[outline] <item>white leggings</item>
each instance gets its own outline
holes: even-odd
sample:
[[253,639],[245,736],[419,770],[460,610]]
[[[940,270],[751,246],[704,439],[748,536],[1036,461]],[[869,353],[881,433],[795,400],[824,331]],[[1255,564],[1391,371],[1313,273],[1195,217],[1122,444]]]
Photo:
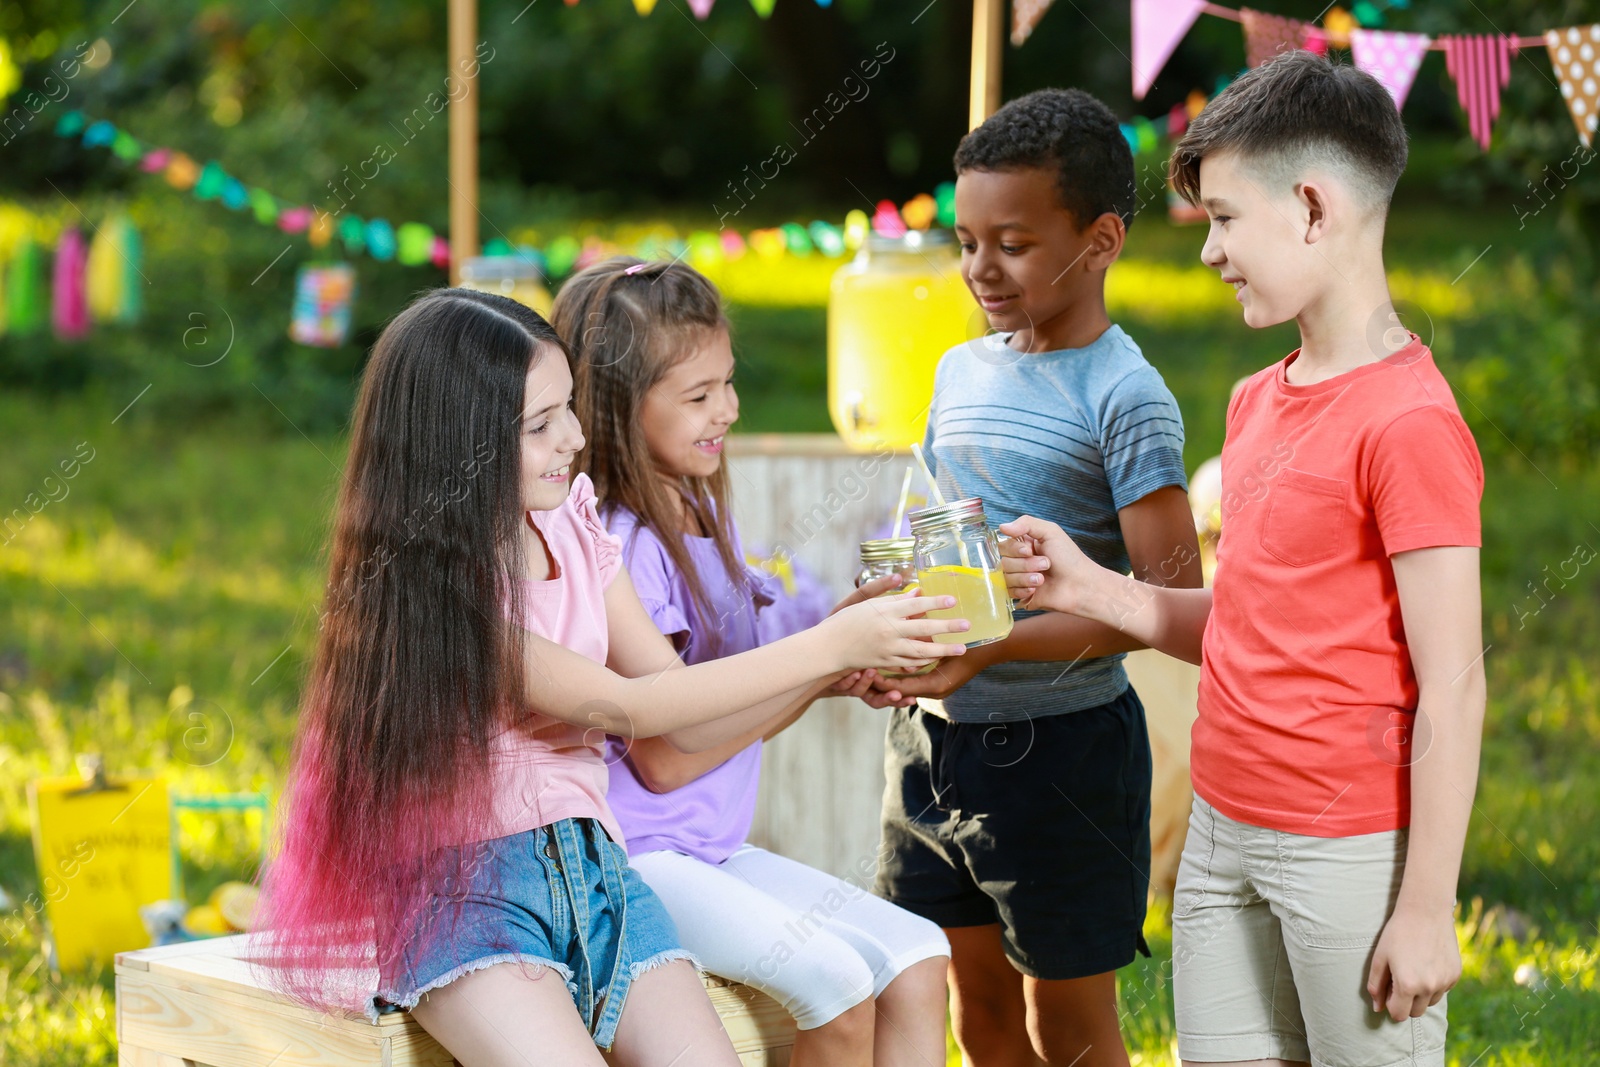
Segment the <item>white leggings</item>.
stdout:
[[677,927],[684,947],[697,956],[707,971],[757,988],[784,1006],[802,1030],[817,1028],[881,991],[899,974],[921,960],[949,956],[949,942],[939,927],[857,886],[784,857],[746,844],[719,865],[670,851],[651,851],[629,860],[664,903]]

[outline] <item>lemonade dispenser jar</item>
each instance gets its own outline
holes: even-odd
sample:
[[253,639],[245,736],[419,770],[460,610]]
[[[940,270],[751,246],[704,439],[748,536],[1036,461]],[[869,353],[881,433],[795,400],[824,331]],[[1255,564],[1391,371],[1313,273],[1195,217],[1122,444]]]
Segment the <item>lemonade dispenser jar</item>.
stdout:
[[937,635],[932,640],[942,643],[960,643],[971,647],[1001,640],[1010,634],[1013,624],[1012,608],[1002,568],[997,537],[987,524],[981,498],[972,497],[910,513],[909,519],[915,542],[915,559],[921,595],[928,596],[952,595],[957,599],[956,607],[927,612],[929,618],[966,618],[971,626],[967,632]]
[[551,294],[544,283],[537,263],[525,256],[512,255],[474,257],[463,261],[460,272],[460,287],[504,295],[526,305],[545,317],[549,316],[553,300]]
[[828,314],[829,411],[834,425],[848,446],[861,452],[881,447],[902,448],[922,439],[938,360],[946,350],[967,340],[978,307],[961,277],[959,249],[950,231],[908,231],[902,238],[870,233],[854,260],[836,271],[832,278]]

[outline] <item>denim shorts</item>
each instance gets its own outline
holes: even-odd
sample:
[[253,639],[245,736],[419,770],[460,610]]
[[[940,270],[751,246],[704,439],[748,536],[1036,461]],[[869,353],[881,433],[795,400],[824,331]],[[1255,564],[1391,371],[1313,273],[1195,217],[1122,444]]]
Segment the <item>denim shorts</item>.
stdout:
[[545,968],[564,979],[578,1011],[598,1047],[610,1049],[630,986],[643,972],[675,960],[697,961],[681,944],[674,924],[662,903],[628,863],[625,849],[613,842],[595,819],[575,818],[466,847],[471,857],[446,856],[452,870],[460,870],[463,889],[448,894],[446,905],[427,908],[428,917],[381,972],[379,990],[369,1001],[367,1014],[375,1020],[381,1012],[414,1008],[424,994],[475,971],[506,962]]

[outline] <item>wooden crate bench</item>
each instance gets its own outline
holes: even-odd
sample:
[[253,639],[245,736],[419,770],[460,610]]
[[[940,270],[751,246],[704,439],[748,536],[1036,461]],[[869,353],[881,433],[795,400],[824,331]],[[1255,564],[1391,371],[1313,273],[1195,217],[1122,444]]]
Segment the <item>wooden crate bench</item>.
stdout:
[[[120,953],[115,964],[117,1034],[120,1067],[354,1067],[452,1067],[454,1059],[405,1012],[384,1015],[376,1025],[358,1013],[328,1014],[312,1011],[260,986],[243,956],[247,939],[244,935]],[[788,1063],[795,1025],[777,1002],[748,987],[706,975],[706,988],[744,1064],[754,1067],[782,1067]]]

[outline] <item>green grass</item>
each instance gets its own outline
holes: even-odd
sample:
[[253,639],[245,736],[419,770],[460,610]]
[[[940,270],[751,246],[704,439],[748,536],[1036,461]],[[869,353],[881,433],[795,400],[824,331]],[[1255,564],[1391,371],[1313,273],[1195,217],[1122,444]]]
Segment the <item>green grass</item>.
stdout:
[[[42,963],[40,926],[24,902],[37,887],[23,790],[29,778],[70,771],[74,752],[103,751],[114,771],[157,770],[180,792],[278,788],[292,733],[298,685],[310,648],[323,577],[320,553],[343,447],[337,436],[304,437],[264,406],[259,424],[185,423],[142,417],[140,404],[116,419],[127,398],[9,396],[0,399],[7,462],[0,464],[0,514],[20,504],[84,441],[96,451],[60,501],[46,505],[0,553],[0,886],[12,898],[0,950],[0,1063],[23,1067],[114,1062],[114,1017],[109,973],[54,977]],[[1592,832],[1600,816],[1600,586],[1589,564],[1533,614],[1528,585],[1559,569],[1580,543],[1600,550],[1600,472],[1520,456],[1515,448],[1484,441],[1490,460],[1485,504],[1484,600],[1490,699],[1481,787],[1461,877],[1466,977],[1452,1000],[1451,1059],[1461,1065],[1580,1064],[1600,1059],[1600,937],[1600,839]],[[1257,334],[1221,317],[1177,325],[1131,316],[1122,321],[1166,377],[1186,413],[1190,468],[1220,447],[1223,409],[1232,380],[1280,356],[1295,340],[1281,328]],[[825,430],[822,313],[817,310],[734,309],[745,430]],[[1139,1063],[1173,1063],[1169,935],[1164,913],[1156,913],[1148,931],[1157,957],[1126,969],[1122,992],[1128,1038]],[[195,899],[221,880],[251,872],[257,827],[246,820],[196,817],[184,823],[186,883]],[[172,712],[201,707],[232,740],[221,760],[208,764],[183,746]],[[1531,923],[1518,940],[1501,934]]]

